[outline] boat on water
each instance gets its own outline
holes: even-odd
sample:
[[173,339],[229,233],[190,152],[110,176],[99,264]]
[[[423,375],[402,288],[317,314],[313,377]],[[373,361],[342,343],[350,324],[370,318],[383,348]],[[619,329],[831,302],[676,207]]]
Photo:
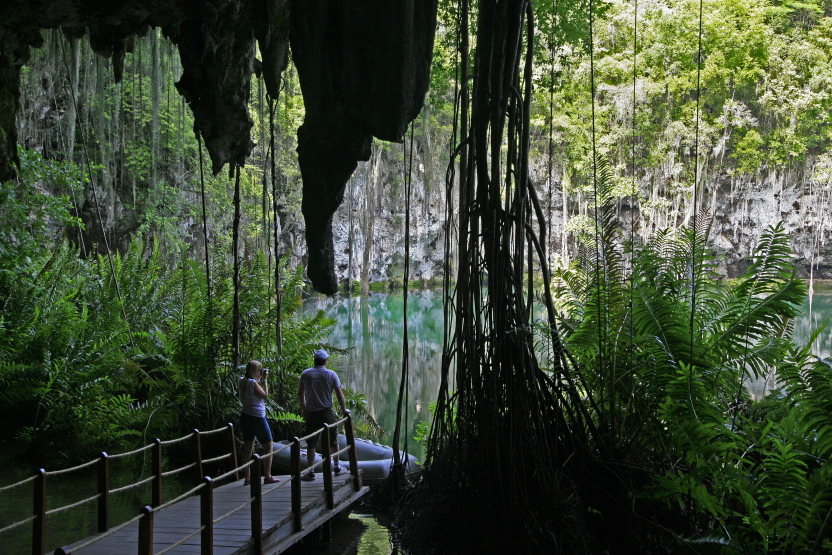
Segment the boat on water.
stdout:
[[[356,444],[357,464],[362,476],[362,481],[369,485],[381,482],[389,476],[394,460],[394,448],[364,439],[356,438]],[[421,467],[415,456],[400,451],[401,459],[407,474],[412,476],[417,474],[421,471]],[[282,472],[288,473],[290,469],[290,449],[275,454],[273,464]],[[342,454],[340,463],[345,472],[351,472],[349,458]],[[306,466],[307,455],[305,441],[301,445],[301,465]],[[346,448],[346,438],[344,434],[338,434],[338,441],[339,450]],[[319,450],[316,454],[315,462],[319,472],[321,466],[317,466],[322,460]],[[290,443],[287,439],[278,443],[285,445]]]

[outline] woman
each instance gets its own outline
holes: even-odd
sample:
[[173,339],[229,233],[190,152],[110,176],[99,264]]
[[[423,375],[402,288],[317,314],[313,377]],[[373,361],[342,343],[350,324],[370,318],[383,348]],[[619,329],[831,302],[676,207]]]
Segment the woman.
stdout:
[[[246,461],[251,458],[253,450],[255,437],[260,442],[267,456],[264,457],[265,469],[264,484],[270,484],[280,481],[271,475],[271,470],[273,441],[270,428],[265,416],[265,400],[268,396],[268,369],[263,369],[260,361],[252,360],[246,365],[246,375],[240,378],[238,387],[240,400],[242,404],[240,427],[244,442],[243,451]],[[250,466],[246,466],[244,473],[245,478],[244,485],[248,485],[250,481]]]

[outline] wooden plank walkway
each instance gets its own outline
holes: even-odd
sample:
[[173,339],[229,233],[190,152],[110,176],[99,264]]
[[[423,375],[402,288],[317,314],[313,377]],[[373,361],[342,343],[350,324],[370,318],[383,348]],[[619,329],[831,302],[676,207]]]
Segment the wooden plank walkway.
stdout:
[[[302,514],[302,531],[295,533],[291,510],[291,488],[289,475],[277,476],[284,485],[263,496],[263,552],[271,554],[281,553],[324,524],[340,512],[348,508],[370,490],[366,485],[356,492],[352,476],[348,473],[333,477],[334,509],[326,511],[323,474],[318,471],[315,482],[301,482]],[[185,499],[154,514],[153,529],[153,553],[160,553],[200,527],[200,499],[197,495]],[[214,554],[223,555],[254,553],[249,506],[214,524]],[[138,552],[138,521],[86,547],[75,551],[72,546],[86,544],[92,537],[71,544],[66,551],[84,555],[132,554]],[[250,488],[238,481],[215,488],[213,492],[213,514],[215,520],[250,500]],[[168,553],[200,553],[200,533]],[[273,485],[263,486],[264,492]]]

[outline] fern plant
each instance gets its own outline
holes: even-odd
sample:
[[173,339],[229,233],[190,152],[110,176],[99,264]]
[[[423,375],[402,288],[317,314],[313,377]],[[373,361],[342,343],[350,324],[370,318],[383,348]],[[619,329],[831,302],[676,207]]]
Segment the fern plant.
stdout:
[[[820,521],[829,495],[816,479],[825,469],[830,427],[826,384],[814,365],[795,364],[781,376],[793,382],[788,397],[804,416],[792,418],[805,429],[818,430],[813,441],[814,462],[806,459],[789,439],[775,440],[775,428],[749,422],[744,412],[753,403],[745,387],[748,382],[783,366],[793,348],[789,339],[792,321],[805,294],[805,286],[796,276],[782,225],[764,232],[747,273],[729,284],[718,275],[715,254],[708,248],[709,218],[700,214],[692,228],[660,231],[642,245],[627,240],[616,217],[616,207],[608,172],[600,165],[596,232],[583,247],[579,263],[559,273],[565,347],[575,360],[587,403],[600,429],[593,441],[599,457],[626,463],[628,471],[620,471],[617,479],[629,485],[632,495],[646,502],[660,502],[687,525],[686,543],[714,543],[748,549],[755,545],[785,550],[812,544],[810,529],[825,538],[825,525]],[[788,513],[790,525],[773,525]],[[784,496],[797,497],[788,503],[781,502]],[[807,379],[819,380],[808,386]]]

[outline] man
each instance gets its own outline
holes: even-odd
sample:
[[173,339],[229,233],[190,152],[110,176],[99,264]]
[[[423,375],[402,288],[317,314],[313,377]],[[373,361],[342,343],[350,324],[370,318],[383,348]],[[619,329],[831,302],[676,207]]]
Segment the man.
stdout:
[[[326,350],[321,349],[314,352],[314,366],[303,371],[300,377],[298,389],[298,397],[306,425],[306,435],[310,434],[322,428],[324,424],[334,424],[337,420],[332,407],[332,394],[335,393],[340,405],[342,414],[349,414],[346,405],[339,378],[335,372],[327,368],[328,354]],[[314,436],[307,441],[307,455],[308,467],[313,467],[315,459],[318,436]],[[341,468],[338,455],[333,455],[334,463],[333,469],[335,474],[340,474]],[[303,476],[303,480],[310,481],[315,479],[314,470]],[[337,435],[333,434],[333,444],[330,452],[336,453],[337,449]]]

